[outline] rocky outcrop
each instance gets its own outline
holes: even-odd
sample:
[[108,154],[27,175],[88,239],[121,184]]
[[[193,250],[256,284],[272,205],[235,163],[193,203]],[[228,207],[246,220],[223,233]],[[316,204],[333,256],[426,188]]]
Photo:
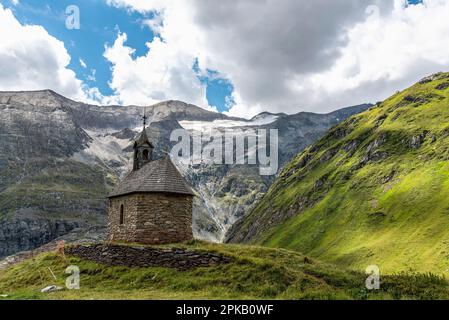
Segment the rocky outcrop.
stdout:
[[412,136],[408,142],[408,146],[413,149],[417,149],[420,148],[423,143],[424,143],[425,139],[429,133],[428,131],[424,131],[423,133]]
[[443,91],[441,90],[447,90],[445,89],[449,88],[449,82],[444,82],[440,84],[435,87],[435,89]]
[[223,256],[219,254],[175,248],[156,248],[144,246],[132,246],[105,244],[95,244],[93,245],[86,245],[70,246],[65,250],[66,254],[74,256],[101,264],[112,266],[141,267],[159,267],[174,268],[180,270],[187,270],[200,267],[209,267],[232,262],[231,258]]
[[387,134],[383,132],[380,136],[370,143],[367,147],[364,155],[360,161],[357,168],[361,168],[369,162],[376,162],[385,159],[388,155],[386,152],[378,150],[386,143],[387,139]]
[[0,222],[0,257],[4,257],[17,252],[29,250],[36,248],[51,241],[56,238],[68,233],[79,226],[79,223],[75,222],[61,221],[55,221],[39,219],[38,220],[32,219],[16,219],[11,221],[4,221]]

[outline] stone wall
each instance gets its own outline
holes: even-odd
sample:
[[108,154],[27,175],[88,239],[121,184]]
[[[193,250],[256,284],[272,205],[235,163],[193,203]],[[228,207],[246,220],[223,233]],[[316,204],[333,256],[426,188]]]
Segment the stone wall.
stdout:
[[[137,194],[128,195],[114,198],[109,200],[108,226],[108,239],[113,241],[136,242],[137,215],[137,206],[138,198]],[[120,224],[120,209],[123,204],[124,210],[124,223]]]
[[199,267],[208,267],[230,263],[232,258],[213,253],[174,248],[154,248],[142,246],[111,245],[99,244],[94,244],[92,245],[83,245],[67,246],[65,253],[71,255],[87,260],[102,264],[113,266],[140,267],[162,267],[175,268],[179,270],[186,270]]
[[[109,218],[108,224],[109,230],[109,240],[117,241],[134,242],[149,244],[177,243],[193,239],[192,226],[192,196],[181,195],[165,193],[138,193],[130,195],[118,197],[110,199]],[[120,208],[122,204],[124,207],[124,223],[120,226]]]

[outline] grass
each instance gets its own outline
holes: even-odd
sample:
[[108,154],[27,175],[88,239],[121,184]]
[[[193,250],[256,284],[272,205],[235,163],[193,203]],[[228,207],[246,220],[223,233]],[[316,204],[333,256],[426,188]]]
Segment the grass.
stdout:
[[[20,163],[0,171],[0,178],[6,175],[15,174],[18,180],[11,184],[6,177],[4,185],[0,185],[0,217],[12,218],[15,212],[25,209],[40,216],[54,219],[75,218],[83,220],[87,218],[95,220],[99,212],[104,211],[105,203],[105,196],[111,188],[111,173],[99,166],[92,168],[85,164],[68,159],[54,161],[40,158],[29,159],[22,168]],[[93,208],[89,214],[80,215],[79,212],[86,212],[86,208]]]
[[[448,81],[449,74],[441,74],[430,82],[417,84],[408,89],[398,93],[370,110],[351,118],[334,128],[322,139],[299,155],[282,170],[279,178],[259,204],[248,216],[236,233],[247,236],[255,222],[262,227],[249,237],[249,242],[280,248],[292,249],[322,260],[359,271],[364,270],[368,265],[376,264],[385,272],[432,272],[449,277],[449,90],[436,90],[440,84]],[[421,145],[412,146],[412,142],[419,135],[423,136]],[[379,158],[372,157],[373,154],[384,154]],[[350,150],[351,143],[355,143],[356,147]],[[371,156],[370,160],[364,161],[367,156]]]
[[[183,271],[165,268],[139,268],[113,267],[82,260],[71,256],[64,258],[54,253],[46,253],[20,263],[0,272],[0,294],[8,294],[7,299],[445,299],[449,298],[449,287],[445,279],[432,275],[403,274],[381,277],[381,290],[368,291],[365,287],[365,274],[345,270],[307,258],[298,253],[282,249],[276,249],[238,245],[222,245],[193,242],[179,246],[192,249],[224,254],[233,258],[233,263],[220,266]],[[41,293],[40,290],[48,285],[53,284],[64,287],[66,277],[65,270],[70,264],[80,267],[80,290],[63,290],[50,293]],[[51,272],[56,275],[57,280],[53,279]]]

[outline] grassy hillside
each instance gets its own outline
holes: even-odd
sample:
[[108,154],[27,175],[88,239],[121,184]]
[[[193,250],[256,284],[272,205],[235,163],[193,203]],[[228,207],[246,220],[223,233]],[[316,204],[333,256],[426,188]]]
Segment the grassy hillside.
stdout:
[[9,184],[0,190],[0,219],[11,217],[23,210],[27,211],[27,216],[35,215],[43,218],[58,219],[73,219],[84,220],[93,224],[104,223],[106,202],[104,198],[107,193],[115,183],[116,176],[111,171],[99,166],[91,167],[85,164],[68,159],[38,159],[34,158],[25,163],[23,167],[18,167],[16,163],[10,165],[8,172],[11,176],[20,177],[20,181]]
[[354,116],[334,128],[318,142],[307,149],[286,166],[267,194],[253,211],[231,231],[230,240],[236,242],[248,242],[296,250],[316,258],[358,270],[364,270],[368,265],[377,264],[383,272],[387,273],[409,270],[424,272],[430,271],[449,276],[449,74],[442,73],[424,79],[410,88],[396,94],[362,114]]
[[[52,253],[42,254],[0,272],[0,294],[8,294],[7,299],[239,299],[444,299],[449,298],[449,287],[447,281],[438,276],[424,275],[401,274],[394,276],[381,277],[381,289],[377,291],[368,291],[365,287],[365,275],[354,271],[347,271],[307,258],[301,254],[281,249],[277,249],[232,245],[214,245],[195,242],[188,245],[179,245],[179,247],[222,254],[232,258],[232,263],[217,266],[181,271],[174,269],[149,267],[144,268],[113,267],[82,260],[69,256],[65,258]],[[39,290],[51,284],[64,286],[66,277],[65,268],[70,265],[77,265],[80,269],[80,290],[65,290],[42,294]],[[58,279],[53,278],[51,271]]]

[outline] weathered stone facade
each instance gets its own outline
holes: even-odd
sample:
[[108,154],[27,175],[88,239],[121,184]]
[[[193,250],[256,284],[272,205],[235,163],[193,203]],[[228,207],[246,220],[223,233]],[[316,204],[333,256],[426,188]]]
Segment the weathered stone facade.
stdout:
[[[181,242],[193,239],[192,226],[192,195],[165,193],[135,193],[133,194],[110,198],[108,223],[109,239],[113,241],[133,242],[147,244],[160,244]],[[121,213],[123,209],[123,214],[121,219]]]

